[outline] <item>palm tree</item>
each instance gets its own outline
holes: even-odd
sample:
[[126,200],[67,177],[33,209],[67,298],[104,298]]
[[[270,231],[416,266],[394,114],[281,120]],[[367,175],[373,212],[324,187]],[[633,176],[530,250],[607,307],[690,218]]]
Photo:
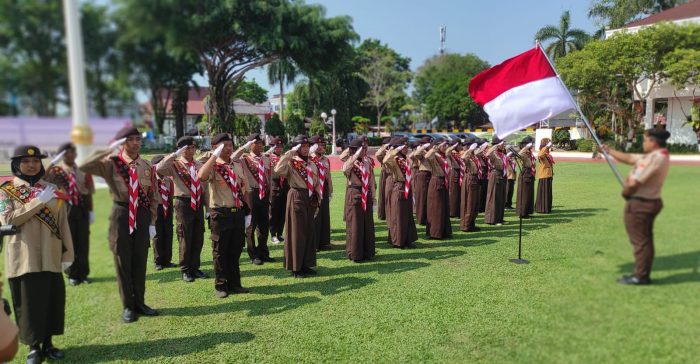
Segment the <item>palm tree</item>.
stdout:
[[280,119],[284,122],[284,85],[291,85],[295,80],[299,72],[297,65],[291,59],[285,58],[281,58],[269,64],[267,70],[269,82],[272,84],[279,83],[280,89]]
[[590,37],[583,29],[570,29],[570,16],[569,11],[565,11],[560,18],[560,23],[558,27],[554,25],[549,25],[542,28],[535,34],[535,40],[541,42],[546,42],[551,40],[554,41],[545,48],[546,52],[552,60],[564,56],[573,50],[579,50],[583,48],[585,44],[589,41]]

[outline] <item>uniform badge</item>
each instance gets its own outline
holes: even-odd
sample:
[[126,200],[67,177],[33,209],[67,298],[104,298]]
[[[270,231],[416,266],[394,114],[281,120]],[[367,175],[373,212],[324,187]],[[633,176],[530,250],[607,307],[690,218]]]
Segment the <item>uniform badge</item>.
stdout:
[[146,169],[145,172],[145,177],[151,178],[149,177],[151,177],[151,173],[150,169]]
[[27,154],[30,156],[33,156],[35,153],[34,149],[31,148],[27,150]]

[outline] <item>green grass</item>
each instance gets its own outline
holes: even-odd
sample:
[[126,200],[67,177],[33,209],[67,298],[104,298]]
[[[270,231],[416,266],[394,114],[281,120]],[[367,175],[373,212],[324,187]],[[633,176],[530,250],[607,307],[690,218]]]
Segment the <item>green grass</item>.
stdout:
[[[628,287],[615,284],[615,278],[632,270],[632,255],[622,222],[623,199],[606,164],[562,163],[556,165],[554,188],[554,214],[538,215],[524,223],[524,256],[532,262],[525,266],[507,262],[517,254],[517,223],[511,211],[507,213],[508,226],[484,228],[480,233],[464,233],[457,231],[453,240],[427,241],[420,226],[419,250],[391,250],[386,242],[386,224],[377,223],[378,251],[376,261],[355,265],[344,256],[344,225],[341,218],[342,188],[338,187],[332,206],[334,251],[319,253],[318,277],[301,280],[291,279],[278,263],[254,266],[242,258],[243,284],[253,292],[221,300],[214,297],[212,278],[183,284],[176,269],[155,272],[149,261],[146,299],[162,316],[142,319],[131,325],[122,324],[112,258],[105,241],[110,203],[106,189],[98,192],[97,222],[92,227],[91,265],[95,284],[68,288],[66,333],[54,342],[66,350],[67,362],[126,362],[135,361],[185,363],[252,362],[522,362],[573,363],[696,362],[700,356],[698,300],[700,296],[700,262],[697,185],[700,176],[697,167],[672,166],[664,191],[664,209],[656,222],[656,258],[653,275],[656,284],[648,287]],[[204,270],[211,274],[211,251],[208,242],[203,253]],[[281,258],[281,245],[271,245],[273,258]],[[343,186],[339,173],[334,173],[335,186]],[[23,346],[18,362],[27,354]]]

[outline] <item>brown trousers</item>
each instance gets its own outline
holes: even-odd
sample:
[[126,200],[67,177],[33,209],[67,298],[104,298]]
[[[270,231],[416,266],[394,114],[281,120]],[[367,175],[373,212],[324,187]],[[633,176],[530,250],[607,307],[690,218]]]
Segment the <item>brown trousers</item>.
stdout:
[[431,179],[432,173],[428,171],[419,171],[416,176],[415,185],[415,204],[416,222],[421,225],[426,225],[427,221],[427,214],[428,210],[427,206],[428,196],[428,187]]
[[268,259],[270,255],[267,243],[269,232],[269,193],[267,193],[263,199],[259,199],[259,189],[253,188],[248,194],[249,205],[251,208],[251,223],[249,227],[245,229],[247,250],[250,259]]
[[362,197],[361,188],[354,187],[350,187],[346,194],[345,205],[346,227],[346,249],[347,257],[351,260],[363,260],[370,259],[375,256],[375,231],[373,217],[372,195],[367,197],[366,209],[363,211],[361,200]]
[[245,223],[244,218],[246,214],[242,208],[234,211],[230,208],[218,208],[210,211],[212,248],[212,252],[215,276],[215,289],[219,291],[230,291],[235,288],[241,287],[241,280],[239,262],[243,248],[245,237]]
[[150,210],[142,206],[138,209],[136,217],[136,228],[133,233],[129,235],[128,214],[128,204],[115,202],[110,216],[109,239],[110,249],[114,256],[116,275],[123,307],[134,309],[137,304],[144,304],[146,267],[147,263],[149,246],[149,229],[151,218]]
[[270,194],[269,231],[271,236],[281,237],[283,233],[286,207],[286,201],[289,188],[288,183],[285,179],[281,184],[279,179],[272,179]]
[[89,211],[84,204],[75,206],[71,206],[68,218],[73,243],[74,253],[74,261],[68,272],[69,279],[83,280],[87,278],[90,272],[89,267],[89,256],[90,230],[89,219]]
[[473,231],[475,227],[475,221],[478,214],[478,207],[480,199],[480,193],[481,187],[477,175],[473,175],[467,174],[462,187],[461,202],[462,207],[460,221],[460,230],[465,231]]
[[202,203],[196,211],[191,208],[190,198],[176,198],[174,202],[174,207],[176,222],[176,229],[179,245],[179,264],[181,272],[186,272],[193,273],[200,269],[201,261],[201,252],[203,248],[204,239],[205,223]]
[[21,276],[8,279],[16,321],[19,328],[19,338],[22,343],[28,345],[36,345],[51,336],[64,334],[65,305],[66,301],[64,281],[61,273],[45,272],[28,273]]
[[299,188],[290,188],[287,199],[286,220],[285,222],[286,228],[284,235],[284,265],[285,269],[295,272],[300,272],[304,268],[311,268],[316,266],[316,253],[313,224],[316,207],[312,206],[308,190]]
[[[461,213],[460,211],[461,209],[460,202],[461,204],[461,188],[459,182],[460,176],[459,178],[460,170],[458,169],[452,169],[449,178],[449,217],[460,217]],[[466,181],[466,174],[465,179]]]
[[427,197],[427,215],[426,234],[428,238],[439,239],[448,238],[452,237],[452,231],[449,213],[449,201],[448,190],[445,184],[445,178],[433,176],[430,181]]
[[662,199],[654,200],[645,200],[629,199],[626,204],[624,211],[624,219],[625,227],[633,249],[635,260],[635,276],[640,279],[648,279],[650,276],[654,256],[653,225],[655,219],[663,207]]
[[547,178],[539,178],[538,183],[537,194],[535,206],[535,211],[539,213],[550,213],[552,209],[552,187],[553,177]]
[[173,201],[170,201],[170,204],[168,208],[168,216],[164,217],[164,205],[158,205],[156,224],[156,234],[153,240],[154,261],[156,265],[166,265],[172,262],[173,223]]
[[410,191],[408,197],[404,199],[404,181],[394,182],[391,176],[386,182],[392,181],[391,197],[387,206],[387,220],[389,228],[389,242],[396,247],[405,247],[414,243],[417,239],[417,234],[416,227],[412,211],[412,203],[413,199]]
[[504,216],[506,188],[506,180],[503,176],[503,171],[501,170],[494,169],[491,173],[488,179],[488,185],[486,203],[486,207],[484,215],[484,222],[487,224],[496,224],[504,222]]
[[[484,213],[486,209],[486,204],[488,189],[489,180],[486,178],[479,180],[480,192],[479,197],[478,212],[480,213]],[[483,176],[487,176],[488,172],[483,172]]]

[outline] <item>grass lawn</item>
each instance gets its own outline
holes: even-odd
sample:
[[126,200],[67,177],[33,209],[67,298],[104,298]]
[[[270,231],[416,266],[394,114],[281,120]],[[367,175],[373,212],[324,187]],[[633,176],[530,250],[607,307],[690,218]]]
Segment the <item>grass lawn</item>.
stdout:
[[[697,167],[672,166],[664,191],[664,209],[656,222],[657,254],[652,278],[656,284],[648,287],[628,287],[615,284],[616,277],[632,271],[632,255],[622,222],[623,203],[615,179],[605,164],[581,163],[557,163],[554,185],[554,214],[538,215],[524,223],[524,256],[532,262],[525,266],[507,262],[517,254],[517,223],[512,211],[506,214],[510,225],[499,227],[482,226],[481,233],[461,233],[454,219],[455,238],[443,241],[425,240],[422,226],[417,250],[399,250],[388,248],[386,224],[377,222],[378,251],[376,261],[360,264],[348,261],[344,252],[344,225],[342,221],[342,187],[338,187],[331,206],[334,250],[319,253],[318,277],[301,280],[290,278],[279,262],[257,267],[241,259],[243,282],[253,293],[220,300],[214,297],[212,278],[188,284],[181,281],[177,268],[156,272],[149,261],[146,301],[162,313],[158,318],[143,318],[129,326],[120,322],[121,311],[112,258],[106,243],[107,217],[111,205],[106,189],[97,193],[96,223],[92,227],[91,275],[96,283],[67,288],[66,334],[53,341],[66,351],[66,362],[76,363],[141,361],[183,363],[266,362],[523,362],[574,363],[696,362],[700,356],[700,316],[698,306],[700,295],[700,234],[697,187],[700,173]],[[205,272],[212,273],[209,239],[202,255]],[[281,245],[271,245],[273,258],[281,258]],[[342,186],[341,174],[334,173],[335,186]],[[24,345],[16,361],[23,361],[27,351]]]

